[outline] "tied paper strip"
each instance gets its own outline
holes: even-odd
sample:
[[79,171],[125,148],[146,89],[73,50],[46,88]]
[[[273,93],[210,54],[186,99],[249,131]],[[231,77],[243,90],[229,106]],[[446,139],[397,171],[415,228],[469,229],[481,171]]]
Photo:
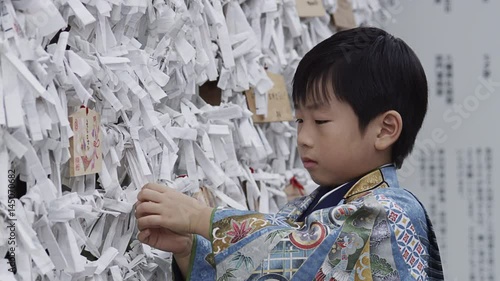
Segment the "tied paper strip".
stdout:
[[[132,207],[141,188],[147,182],[165,183],[191,194],[199,193],[201,185],[215,195],[217,204],[239,208],[274,212],[285,203],[284,186],[294,176],[309,191],[313,185],[297,160],[295,130],[288,122],[255,125],[243,92],[253,88],[258,96],[259,114],[266,114],[270,108],[269,93],[274,85],[265,70],[283,75],[288,94],[295,69],[301,57],[312,47],[336,31],[328,16],[299,19],[295,1],[269,1],[223,2],[219,0],[194,0],[187,6],[182,0],[169,3],[125,0],[67,1],[41,0],[6,0],[1,2],[0,83],[0,164],[3,179],[11,175],[26,183],[27,192],[16,204],[16,276],[10,272],[11,264],[0,258],[0,280],[73,280],[82,279],[107,280],[150,280],[154,275],[159,280],[171,280],[170,255],[141,244],[136,239],[137,229]],[[81,137],[68,118],[83,105],[99,113],[101,123],[93,128],[100,130],[101,167],[97,174],[71,176],[70,162],[76,160],[69,140]],[[4,258],[7,247],[3,229],[12,223],[5,201],[13,187],[4,181],[0,183],[0,255]],[[356,0],[353,4],[356,23],[367,23],[380,8],[377,0]],[[197,93],[198,87],[207,81],[213,81],[221,90],[220,105],[207,105]],[[336,1],[323,1],[326,12],[334,14]],[[245,184],[247,188],[246,198],[242,190]]]

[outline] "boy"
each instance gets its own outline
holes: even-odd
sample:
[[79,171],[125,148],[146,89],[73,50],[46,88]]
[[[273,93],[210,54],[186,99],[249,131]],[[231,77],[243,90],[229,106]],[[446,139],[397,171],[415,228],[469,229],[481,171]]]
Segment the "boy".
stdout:
[[308,52],[300,62],[294,77],[293,92],[298,128],[298,148],[305,168],[320,187],[311,194],[287,205],[276,215],[226,209],[213,209],[199,205],[196,200],[161,185],[148,184],[139,192],[136,213],[139,230],[139,240],[154,247],[174,253],[175,266],[187,280],[443,280],[439,251],[431,224],[422,204],[409,192],[399,187],[396,171],[410,152],[427,110],[427,84],[424,71],[416,55],[404,42],[377,28],[358,28],[337,33]]

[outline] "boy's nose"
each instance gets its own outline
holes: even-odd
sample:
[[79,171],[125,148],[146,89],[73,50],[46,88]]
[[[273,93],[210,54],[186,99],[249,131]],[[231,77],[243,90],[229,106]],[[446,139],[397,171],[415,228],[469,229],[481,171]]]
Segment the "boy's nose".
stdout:
[[312,134],[307,132],[308,131],[303,129],[305,128],[302,128],[302,129],[298,131],[297,139],[297,143],[299,147],[304,147],[309,148],[313,146]]

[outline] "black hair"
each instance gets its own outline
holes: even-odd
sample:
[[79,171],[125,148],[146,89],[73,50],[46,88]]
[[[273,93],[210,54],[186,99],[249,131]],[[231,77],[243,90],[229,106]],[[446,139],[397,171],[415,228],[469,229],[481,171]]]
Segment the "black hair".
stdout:
[[417,134],[421,127],[427,110],[428,94],[428,89],[426,76],[420,61],[412,49],[402,40],[391,35],[380,29],[372,27],[360,27],[339,32],[318,44],[305,55],[298,65],[293,81],[293,91],[292,98],[295,105],[303,105],[311,101],[317,104],[327,103],[331,101],[333,95],[340,101],[348,103],[353,109],[359,120],[359,127],[362,133],[368,124],[380,114],[390,110],[395,110],[401,115],[403,122],[402,132],[399,138],[392,147],[392,160],[399,169],[404,160],[412,150]]

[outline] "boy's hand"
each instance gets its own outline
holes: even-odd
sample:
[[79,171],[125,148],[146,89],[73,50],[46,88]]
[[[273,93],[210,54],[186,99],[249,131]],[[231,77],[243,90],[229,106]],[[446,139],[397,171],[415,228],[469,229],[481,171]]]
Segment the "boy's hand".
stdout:
[[197,200],[165,186],[150,183],[145,185],[138,195],[138,203],[136,207],[136,217],[138,221],[138,227],[140,231],[147,229],[156,229],[162,227],[179,234],[198,234],[208,239],[209,238],[210,218],[213,209],[200,204]]
[[181,235],[164,228],[157,228],[155,229],[146,229],[140,232],[138,236],[138,240],[154,248],[173,253],[176,257],[181,258],[189,257],[192,247],[192,243],[193,239],[191,234],[185,234]]
[[193,236],[190,234],[181,235],[164,228],[157,228],[155,229],[146,229],[140,232],[138,236],[139,241],[157,249],[173,253],[174,257],[181,272],[184,278],[187,276],[192,248],[193,246]]

